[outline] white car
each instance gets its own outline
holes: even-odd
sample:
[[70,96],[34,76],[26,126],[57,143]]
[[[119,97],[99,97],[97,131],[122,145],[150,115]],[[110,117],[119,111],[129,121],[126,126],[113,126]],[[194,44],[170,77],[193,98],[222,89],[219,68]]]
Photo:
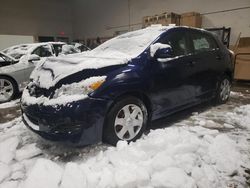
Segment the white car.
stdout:
[[10,101],[18,93],[23,90],[29,81],[30,74],[38,63],[41,60],[47,57],[56,56],[63,54],[77,53],[80,51],[70,48],[69,52],[64,49],[69,49],[69,45],[65,43],[61,42],[50,42],[46,43],[42,43],[24,44],[13,46],[4,50],[0,54],[0,103]]

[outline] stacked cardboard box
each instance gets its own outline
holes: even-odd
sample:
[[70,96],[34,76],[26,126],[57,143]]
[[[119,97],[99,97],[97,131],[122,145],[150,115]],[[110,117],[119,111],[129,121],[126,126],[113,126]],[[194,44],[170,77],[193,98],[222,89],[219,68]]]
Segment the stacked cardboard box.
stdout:
[[150,26],[150,16],[145,16],[147,17],[143,17],[143,28],[145,28],[149,26]]
[[235,51],[236,58],[235,61],[235,65],[234,78],[238,80],[250,80],[250,37],[243,37],[245,38],[240,38],[239,44],[237,49]]
[[196,12],[187,12],[189,13],[185,13],[181,14],[180,25],[185,26],[194,27],[201,28],[202,24],[202,17],[200,13]]
[[143,18],[143,28],[147,27],[154,24],[168,25],[171,24],[180,25],[180,15],[179,15],[175,13],[171,12],[172,13],[163,13],[158,15],[152,16],[147,16]]
[[180,15],[179,15],[175,13],[164,13],[160,15],[158,15],[158,24],[167,25],[171,24],[180,25]]

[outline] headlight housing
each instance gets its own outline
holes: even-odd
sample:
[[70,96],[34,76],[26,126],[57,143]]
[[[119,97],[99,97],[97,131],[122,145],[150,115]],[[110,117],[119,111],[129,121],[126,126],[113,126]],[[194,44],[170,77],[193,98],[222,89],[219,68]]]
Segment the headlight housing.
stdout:
[[105,81],[106,80],[106,76],[97,76],[95,77],[91,77],[82,81],[75,83],[64,85],[63,84],[60,88],[56,90],[53,96],[53,98],[57,98],[63,96],[81,95],[86,95],[94,91],[100,87]]

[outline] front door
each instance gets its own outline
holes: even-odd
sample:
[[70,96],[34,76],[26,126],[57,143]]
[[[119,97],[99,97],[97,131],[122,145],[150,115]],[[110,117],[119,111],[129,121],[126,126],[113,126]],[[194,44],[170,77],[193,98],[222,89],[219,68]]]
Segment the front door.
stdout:
[[219,67],[222,63],[220,62],[224,59],[222,59],[222,55],[216,42],[214,38],[207,33],[206,33],[202,31],[194,30],[187,33],[190,35],[189,39],[191,40],[191,44],[193,49],[192,56],[195,62],[195,68],[196,70],[195,79],[197,87],[196,94],[196,98],[199,102],[202,99],[208,99],[212,96],[213,92],[216,87],[217,80],[220,68]]
[[152,83],[153,85],[151,93],[151,98],[154,105],[153,109],[154,113],[152,118],[155,119],[162,117],[179,109],[191,104],[194,100],[195,96],[196,86],[193,81],[195,70],[193,64],[193,58],[190,54],[191,50],[185,30],[181,30],[175,29],[168,32],[166,37],[157,42],[170,45],[172,49],[172,54],[173,54],[171,58],[162,59],[156,57],[152,58],[151,67],[152,65],[151,71]]

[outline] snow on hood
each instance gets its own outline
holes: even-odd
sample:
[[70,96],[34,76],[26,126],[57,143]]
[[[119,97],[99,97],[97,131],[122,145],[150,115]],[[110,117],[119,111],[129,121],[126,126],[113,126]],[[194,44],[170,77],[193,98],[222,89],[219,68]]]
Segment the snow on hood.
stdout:
[[43,62],[35,69],[31,75],[31,79],[40,87],[45,88],[49,88],[54,86],[57,82],[66,77],[70,75],[81,71],[87,69],[96,69],[109,66],[122,64],[126,64],[130,60],[140,55],[151,43],[157,39],[157,37],[168,29],[173,27],[161,26],[153,26],[147,28],[127,33],[114,38],[104,43],[98,47],[91,51],[85,52],[78,54],[70,55],[66,57],[49,58]]
[[36,43],[32,44],[26,44],[16,45],[8,48],[2,51],[6,54],[14,58],[19,60],[22,56],[27,54],[33,50],[40,45],[42,44],[40,43]]
[[59,81],[67,76],[85,69],[96,69],[101,68],[106,66],[110,66],[120,64],[124,64],[128,62],[130,60],[127,58],[119,58],[86,56],[85,54],[79,54],[81,55],[76,55],[68,57],[58,58],[49,58],[41,63],[32,73],[30,77],[39,87],[48,89],[53,86]]
[[18,60],[2,52],[0,52],[0,54],[1,54],[6,57],[12,60],[12,61],[16,61]]

